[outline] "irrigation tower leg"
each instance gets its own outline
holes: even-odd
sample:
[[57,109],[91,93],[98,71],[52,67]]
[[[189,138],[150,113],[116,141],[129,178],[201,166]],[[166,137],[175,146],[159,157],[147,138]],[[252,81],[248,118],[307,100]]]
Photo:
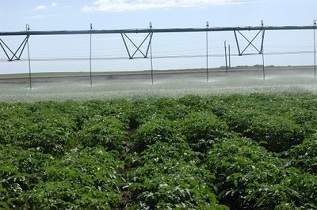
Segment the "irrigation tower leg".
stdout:
[[[29,88],[32,89],[32,75],[31,66],[30,51],[29,38],[29,34],[27,37],[27,45],[28,61],[28,66],[29,82]],[[29,25],[27,23],[26,28],[27,33],[30,29]]]
[[153,86],[154,83],[154,77],[153,62],[152,47],[152,43],[150,46],[150,56],[151,70],[151,82]]
[[[260,53],[262,54],[262,66],[263,70],[262,68],[263,76],[263,80],[267,79],[266,78],[265,66],[264,51],[264,43],[265,35],[265,31],[263,28],[262,32],[262,36],[261,45]],[[261,24],[262,28],[264,27],[264,23],[262,19]]]
[[[207,84],[209,81],[209,36],[208,31],[206,31],[206,74]],[[206,25],[207,29],[209,28],[209,22],[207,22]]]
[[264,53],[263,51],[261,55],[262,55],[262,66],[263,80],[266,80],[265,64]]
[[315,74],[317,73],[316,70],[316,20],[314,20],[314,27],[315,25],[314,32],[314,76],[315,80],[317,75]]
[[91,23],[90,26],[90,49],[89,62],[90,70],[89,74],[90,84],[91,89],[93,85],[92,76],[92,33],[91,33],[93,28]]
[[[149,45],[150,51],[150,58],[151,74],[151,82],[153,86],[154,83],[154,77],[153,62],[153,58],[152,45],[153,31],[150,36],[151,36],[150,39]],[[150,29],[152,29],[152,24],[150,21]]]
[[227,45],[225,40],[224,44],[225,56],[225,60],[226,72],[228,72],[228,64],[227,51]]
[[228,48],[229,58],[229,69],[231,69],[231,47],[229,44]]

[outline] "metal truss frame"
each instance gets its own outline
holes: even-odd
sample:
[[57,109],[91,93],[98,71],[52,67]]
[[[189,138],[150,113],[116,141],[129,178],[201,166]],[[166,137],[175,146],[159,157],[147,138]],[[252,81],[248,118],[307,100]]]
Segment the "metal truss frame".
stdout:
[[[262,59],[262,72],[263,80],[267,79],[266,78],[265,68],[264,49],[265,29],[263,21],[261,21],[261,26],[255,36],[254,35],[252,39],[246,38],[248,37],[239,30],[233,30],[239,56],[251,55],[255,55],[257,54],[261,55]],[[247,41],[248,44],[241,50],[241,46],[239,42],[238,35],[239,34],[243,39]],[[260,48],[257,47],[254,43],[254,42],[259,36],[261,39],[261,44]],[[251,48],[252,48],[258,53],[246,53],[247,50]],[[226,46],[226,42],[225,44],[225,50],[226,66],[226,70],[228,69],[227,64]]]
[[[138,45],[129,37],[127,33],[121,33],[121,36],[126,50],[128,55],[129,59],[140,58],[148,58],[150,48],[150,44],[151,46],[153,36],[153,32],[151,32],[147,34],[147,35],[139,45]],[[135,50],[132,54],[132,52],[130,48],[128,47],[127,40],[134,46]],[[145,52],[143,52],[141,48],[145,43],[148,39],[147,47]],[[138,52],[144,56],[142,57],[135,57]]]
[[[244,35],[241,31],[237,30],[234,30],[234,34],[237,46],[239,56],[248,55],[254,55],[249,53],[250,54],[245,53],[249,48],[253,47],[257,52],[257,54],[261,54],[263,53],[264,41],[265,34],[265,30],[259,30],[258,32],[251,40]],[[237,31],[248,43],[242,51],[241,49],[241,44],[239,43]],[[258,38],[261,33],[261,43],[260,50],[256,45],[255,47],[254,41]]]
[[11,49],[8,45],[4,40],[0,38],[0,46],[2,49],[8,61],[14,61],[21,60],[21,57],[24,51],[25,47],[26,47],[30,37],[30,35],[27,35],[16,50]]
[[[234,30],[234,34],[237,46],[239,56],[247,55],[251,55],[244,53],[251,47],[252,47],[256,50],[258,54],[263,54],[264,42],[265,35],[265,31],[263,22],[262,20],[261,25],[262,27],[251,40],[244,35],[240,30]],[[237,32],[245,39],[248,43],[245,48],[241,51],[238,37]],[[259,37],[260,33],[261,35],[261,44],[260,49],[253,44],[255,40]]]
[[250,27],[252,26],[244,27],[211,27],[205,28],[207,27],[201,28],[160,28],[134,29],[129,29],[107,30],[79,30],[71,31],[73,30],[51,31],[29,31],[7,32],[0,32],[0,36],[18,36],[29,35],[33,36],[40,35],[38,36],[49,35],[86,35],[91,33],[94,34],[110,34],[133,33],[151,33],[149,32],[158,33],[175,33],[198,32],[204,32],[208,31],[213,32],[231,32],[235,30],[244,31],[256,31],[260,30],[273,31],[298,30],[312,30],[317,29],[313,24],[309,26],[260,26]]
[[[0,48],[4,53],[7,60],[11,62],[21,60],[21,56],[27,47],[27,55],[29,75],[29,84],[32,89],[32,80],[31,63],[29,41],[31,36],[60,35],[89,35],[90,50],[89,51],[89,64],[90,70],[89,75],[91,88],[92,86],[92,35],[97,34],[120,34],[129,59],[135,59],[139,58],[150,59],[151,76],[152,84],[154,83],[153,57],[152,52],[153,33],[175,33],[198,32],[206,32],[206,71],[207,83],[209,80],[209,60],[210,56],[209,47],[209,32],[234,32],[234,36],[237,47],[238,56],[256,55],[258,54],[262,56],[263,68],[263,79],[265,79],[264,47],[264,42],[266,31],[307,30],[313,30],[314,36],[314,74],[317,79],[317,66],[316,33],[317,26],[315,20],[312,26],[264,26],[262,21],[261,26],[250,27],[210,27],[208,21],[205,28],[169,28],[153,29],[151,22],[149,28],[145,29],[130,29],[108,30],[94,30],[91,23],[89,30],[66,31],[30,31],[29,25],[26,25],[26,31],[10,32],[0,32]],[[6,42],[1,38],[10,36],[25,36],[25,37],[16,50],[11,49]],[[225,53],[226,71],[228,71],[228,61],[231,68],[231,58],[230,44],[228,47],[225,42]],[[145,38],[138,44],[131,38],[131,34],[139,34],[146,34]],[[249,38],[244,34],[248,31],[258,31],[252,39]],[[243,49],[239,41],[238,36],[240,36],[248,43]],[[255,40],[260,37],[261,39],[261,46],[256,46]],[[252,49],[256,51],[256,53],[246,53],[248,49]],[[227,48],[229,51],[229,62],[227,56]],[[146,45],[145,50],[141,48]],[[130,48],[128,43],[130,43]]]

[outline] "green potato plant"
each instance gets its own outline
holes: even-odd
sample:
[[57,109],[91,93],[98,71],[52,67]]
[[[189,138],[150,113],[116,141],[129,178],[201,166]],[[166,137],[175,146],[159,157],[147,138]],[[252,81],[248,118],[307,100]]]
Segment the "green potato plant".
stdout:
[[221,199],[230,206],[240,209],[278,209],[278,206],[288,204],[304,210],[307,206],[316,206],[316,195],[317,177],[310,174],[301,173],[298,169],[290,168],[286,168],[286,161],[278,158],[250,140],[238,138],[230,138],[222,142],[215,144],[214,148],[210,150],[208,161],[208,168],[215,174],[217,186],[219,187]]
[[127,99],[80,101],[58,101],[26,103],[0,103],[0,209],[145,209],[216,209],[299,210],[317,210],[316,150],[317,120],[317,101],[315,95],[307,94],[268,93],[264,94],[254,93],[242,95],[198,96],[191,95],[177,98],[155,97]]
[[129,174],[129,188],[133,193],[132,198],[134,205],[130,206],[131,209],[216,209],[227,209],[227,207],[218,204],[217,198],[213,184],[212,185],[214,179],[212,174],[202,167],[197,166],[198,160],[193,152],[188,146],[181,144],[173,144],[157,142],[144,151],[140,156],[136,157],[138,164],[136,169]]
[[189,114],[179,122],[179,132],[184,135],[186,140],[193,150],[198,152],[205,153],[209,150],[214,143],[229,135],[229,129],[226,123],[218,119],[214,114],[206,112],[193,112]]
[[125,129],[124,124],[119,120],[113,117],[105,117],[97,115],[86,121],[83,125],[82,130],[79,131],[78,135],[79,143],[86,147],[91,147],[102,146],[106,148],[111,151],[112,150],[123,151],[123,144],[127,137],[127,133]]

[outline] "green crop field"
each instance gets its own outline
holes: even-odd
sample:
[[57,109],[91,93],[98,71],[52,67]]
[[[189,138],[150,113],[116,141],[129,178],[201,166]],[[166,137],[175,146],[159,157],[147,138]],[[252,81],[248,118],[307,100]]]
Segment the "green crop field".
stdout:
[[300,210],[317,209],[317,96],[309,94],[252,94],[248,95],[205,96],[188,96],[176,98],[159,98],[119,99],[104,101],[81,101],[18,103],[0,103],[0,209],[171,209],[217,209],[221,210],[230,209],[289,210],[296,209]]

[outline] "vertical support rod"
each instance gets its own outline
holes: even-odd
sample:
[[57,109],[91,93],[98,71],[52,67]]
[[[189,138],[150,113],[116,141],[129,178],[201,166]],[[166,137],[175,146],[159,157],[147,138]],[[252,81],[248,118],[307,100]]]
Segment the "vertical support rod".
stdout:
[[[266,80],[265,64],[264,51],[264,43],[265,31],[266,30],[262,29],[262,39],[261,46],[261,50],[260,52],[262,56],[262,66],[263,80]],[[264,23],[262,19],[261,24],[261,25],[263,29]]]
[[229,69],[231,69],[231,47],[229,44],[228,46],[229,60]]
[[314,31],[314,78],[316,79],[317,78],[316,63],[317,60],[316,55],[316,20],[314,20],[314,28],[315,26]]
[[[151,37],[151,40],[149,44],[150,46],[149,45],[150,49],[150,58],[151,74],[151,82],[153,86],[154,83],[154,76],[153,63],[152,44],[152,38],[154,37]],[[150,29],[152,29],[152,24],[150,21]],[[153,36],[153,32],[150,33],[152,33],[151,36]]]
[[[32,74],[30,55],[30,50],[29,39],[30,35],[28,33],[27,38],[27,44],[28,60],[28,66],[29,82],[29,88],[32,89]],[[30,29],[29,25],[27,23],[26,28],[27,33]]]
[[[209,81],[209,38],[208,29],[206,32],[206,74],[207,84]],[[206,26],[207,30],[209,27],[209,23],[207,20]]]
[[263,70],[262,68],[263,76],[263,80],[266,80],[265,65],[264,52],[262,52],[262,64]]
[[224,42],[224,46],[225,54],[225,58],[226,72],[228,72],[228,64],[227,51],[227,44],[225,40]]
[[151,69],[151,82],[153,86],[154,83],[154,77],[153,62],[152,47],[152,43],[150,46],[150,55]]
[[91,23],[90,26],[90,47],[89,62],[90,70],[89,74],[90,84],[91,89],[93,85],[92,78],[92,31],[93,27]]
[[264,25],[264,23],[262,19],[261,22],[262,30],[262,34],[261,47],[260,52],[263,52],[264,48],[264,44],[265,30],[263,29]]

